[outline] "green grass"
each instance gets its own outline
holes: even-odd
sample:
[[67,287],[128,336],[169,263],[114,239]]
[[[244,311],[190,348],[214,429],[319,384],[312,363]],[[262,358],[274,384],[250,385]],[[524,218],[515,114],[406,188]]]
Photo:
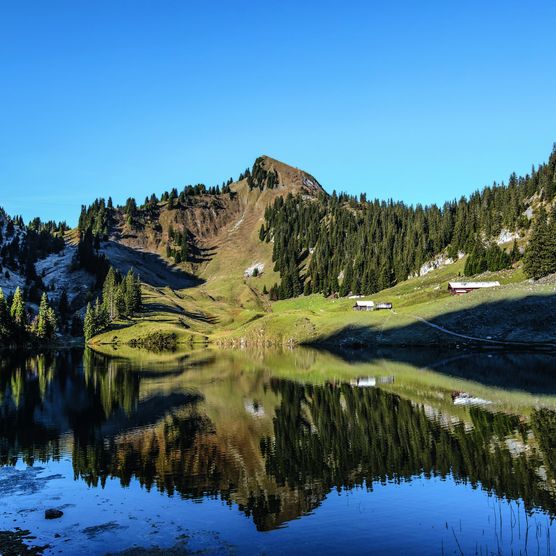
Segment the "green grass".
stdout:
[[[517,341],[548,341],[556,339],[550,327],[543,331],[531,325],[537,316],[535,310],[546,311],[543,300],[553,305],[554,287],[531,284],[525,280],[521,268],[482,275],[480,279],[501,281],[502,286],[496,289],[473,292],[462,296],[451,296],[447,289],[448,281],[458,279],[463,271],[464,259],[451,265],[440,268],[422,277],[414,278],[366,298],[379,302],[388,301],[393,303],[395,311],[357,312],[352,310],[354,299],[325,299],[321,294],[276,302],[272,306],[272,312],[254,322],[238,328],[229,334],[230,341],[238,341],[241,337],[247,342],[257,343],[270,339],[276,343],[300,343],[320,341],[342,330],[352,330],[353,339],[372,344],[428,344],[462,342],[455,338],[419,322],[416,317],[433,320],[452,331],[478,337]],[[504,311],[492,311],[489,304],[503,301],[510,302]],[[538,300],[530,307],[522,299],[532,295],[538,296]]]
[[[236,301],[221,293],[222,281],[217,279],[218,287],[214,290],[209,282],[197,287],[174,291],[169,288],[144,287],[144,312],[128,323],[116,323],[117,330],[110,330],[94,338],[93,343],[126,343],[133,339],[139,339],[155,331],[176,333],[179,343],[204,343],[208,340],[220,344],[293,344],[319,342],[342,332],[344,338],[371,345],[433,345],[437,343],[457,343],[462,341],[418,321],[416,317],[434,321],[451,331],[478,337],[516,341],[555,341],[555,331],[538,319],[539,312],[554,311],[554,286],[532,284],[525,280],[522,269],[518,268],[482,275],[481,280],[500,280],[502,287],[458,296],[450,295],[447,288],[448,281],[462,278],[465,259],[435,270],[422,277],[413,278],[366,298],[376,302],[387,301],[393,303],[394,311],[357,312],[352,310],[354,299],[328,299],[318,294],[270,303],[251,283],[259,278],[247,279],[239,278],[237,264],[235,275],[230,276],[231,288],[243,293]],[[492,311],[490,303],[507,302],[504,310]],[[525,298],[536,295],[536,302],[532,303]]]

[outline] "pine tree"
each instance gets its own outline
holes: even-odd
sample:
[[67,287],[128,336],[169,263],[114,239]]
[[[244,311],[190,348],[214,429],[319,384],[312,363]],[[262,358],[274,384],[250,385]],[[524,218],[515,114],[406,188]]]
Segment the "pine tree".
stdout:
[[102,295],[103,303],[109,318],[111,320],[115,318],[117,314],[117,310],[115,298],[116,296],[116,291],[118,284],[118,277],[113,267],[110,267],[104,282]]
[[511,252],[510,253],[510,258],[512,263],[516,262],[521,258],[521,254],[518,247],[517,240],[514,240]]
[[94,308],[94,322],[95,334],[98,333],[107,327],[110,322],[109,316],[105,306],[101,303],[99,298],[97,297]]
[[56,328],[57,324],[56,319],[56,313],[52,307],[48,307],[46,314],[47,329],[47,338],[53,338],[56,334]]
[[[117,319],[123,318],[127,316],[125,295],[124,288],[125,282],[121,282],[123,283],[117,287],[116,286],[114,299],[115,307],[115,313],[114,318]],[[108,320],[113,320],[112,318]]]
[[140,305],[140,296],[138,300],[137,287],[137,281],[135,276],[132,270],[130,269],[127,274],[125,280],[123,284],[124,286],[123,292],[125,303],[126,311],[126,315],[130,317],[134,315],[139,309]]
[[57,325],[57,321],[55,312],[53,308],[49,306],[47,310],[46,320],[47,322],[47,339],[51,339],[55,337]]
[[351,290],[351,286],[353,279],[353,265],[351,259],[347,265],[344,274],[342,283],[340,287],[339,295],[343,297],[347,295]]
[[10,313],[11,318],[14,324],[20,331],[24,330],[27,323],[27,318],[24,300],[20,287],[17,287],[13,298]]
[[133,286],[133,298],[134,302],[133,307],[133,312],[135,313],[141,310],[142,306],[142,298],[141,283],[139,275],[134,275]]
[[86,310],[83,326],[83,330],[84,336],[86,341],[89,341],[95,334],[95,321],[94,312],[91,306],[91,303],[88,303]]
[[185,230],[182,236],[181,245],[181,259],[184,263],[185,262],[187,261],[188,253],[187,231]]
[[6,339],[10,336],[12,332],[11,327],[11,319],[7,303],[2,289],[0,287],[0,339]]
[[546,211],[541,209],[534,223],[532,232],[529,243],[525,251],[523,259],[524,270],[527,276],[537,279],[552,273],[556,272],[556,239],[553,234],[556,230],[556,224],[553,216],[551,224],[549,227]]
[[36,328],[36,332],[37,336],[41,339],[47,339],[49,336],[49,332],[48,315],[47,315],[49,308],[47,294],[43,292],[41,299],[39,310],[37,323]]

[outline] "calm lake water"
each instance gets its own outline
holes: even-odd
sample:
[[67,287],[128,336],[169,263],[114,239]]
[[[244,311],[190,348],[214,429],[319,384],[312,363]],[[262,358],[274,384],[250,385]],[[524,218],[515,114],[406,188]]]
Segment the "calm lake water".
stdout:
[[[343,357],[302,349],[261,353],[209,351],[155,356],[145,352],[128,359],[120,352],[100,354],[87,350],[26,357],[0,354],[0,530],[27,529],[36,537],[33,544],[51,546],[45,553],[84,554],[127,553],[307,554],[395,553],[406,554],[556,554],[556,360],[554,356],[417,352],[358,354]],[[57,507],[65,513],[59,520],[44,520],[44,510]]]

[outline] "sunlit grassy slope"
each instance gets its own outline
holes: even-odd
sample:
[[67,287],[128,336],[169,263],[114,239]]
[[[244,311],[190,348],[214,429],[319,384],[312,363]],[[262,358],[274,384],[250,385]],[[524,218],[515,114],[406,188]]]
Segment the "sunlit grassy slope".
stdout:
[[[94,343],[112,342],[115,335],[121,343],[157,331],[176,332],[180,342],[214,342],[222,344],[292,344],[322,342],[341,344],[355,342],[365,345],[425,345],[466,343],[462,339],[430,326],[419,319],[424,319],[450,331],[479,338],[523,342],[550,342],[556,340],[556,288],[552,285],[533,284],[525,280],[521,268],[482,275],[481,280],[500,280],[502,287],[458,296],[451,296],[447,290],[447,281],[462,278],[464,259],[423,276],[408,280],[367,299],[393,302],[394,311],[357,312],[352,310],[353,299],[327,299],[318,294],[271,303],[262,293],[263,277],[247,278],[238,275],[238,266],[231,262],[227,273],[230,284],[226,286],[223,276],[200,286],[179,291],[163,288],[146,287],[144,291],[145,312],[119,330],[111,330],[95,338]],[[241,296],[235,300],[228,292],[249,290],[249,303]]]

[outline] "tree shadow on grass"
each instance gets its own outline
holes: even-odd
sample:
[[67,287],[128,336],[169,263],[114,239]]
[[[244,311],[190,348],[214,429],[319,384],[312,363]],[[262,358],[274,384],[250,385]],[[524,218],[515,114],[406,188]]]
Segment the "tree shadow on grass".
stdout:
[[154,287],[169,287],[173,289],[180,289],[188,287],[193,287],[205,283],[203,280],[177,267],[171,265],[158,254],[148,252],[131,248],[113,241],[103,242],[101,247],[101,251],[109,260],[111,265],[124,274],[132,269],[139,274],[142,281]]
[[217,252],[216,247],[203,247],[193,244],[190,248],[189,252],[187,256],[187,261],[194,264],[198,264],[210,261],[215,256]]
[[184,311],[184,316],[197,321],[207,324],[216,324],[220,321],[218,318],[212,315],[207,314],[200,311]]
[[185,315],[186,313],[184,309],[176,305],[171,305],[162,303],[152,302],[148,302],[143,304],[143,312],[148,314],[149,313],[155,313],[159,312],[175,314],[180,315]]

